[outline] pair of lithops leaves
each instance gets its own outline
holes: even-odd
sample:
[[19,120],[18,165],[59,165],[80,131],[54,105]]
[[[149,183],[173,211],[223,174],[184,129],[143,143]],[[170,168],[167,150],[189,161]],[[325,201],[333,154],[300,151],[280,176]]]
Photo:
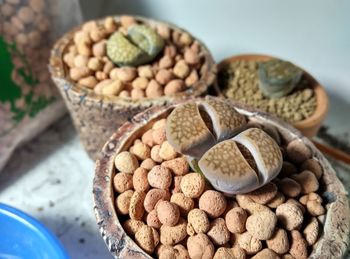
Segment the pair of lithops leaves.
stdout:
[[145,25],[140,25],[136,24],[128,28],[127,34],[125,35],[121,32],[118,31],[112,34],[108,40],[106,45],[107,51],[107,55],[111,61],[119,66],[136,66],[148,63],[154,59],[160,52],[164,47],[164,41],[156,31],[150,27]]
[[283,60],[275,59],[271,59],[271,60],[264,62],[259,63],[258,73],[259,77],[259,86],[264,95],[271,98],[279,98],[284,96],[288,94],[293,91],[293,90],[299,82],[302,76],[303,72],[300,68],[289,62]]
[[256,189],[267,183],[277,176],[280,171],[283,161],[280,149],[276,141],[272,138],[260,128],[249,128],[245,116],[237,112],[233,106],[225,101],[210,99],[207,99],[196,102],[190,102],[177,106],[170,114],[167,119],[166,130],[166,136],[169,143],[173,146],[175,150],[187,156],[191,165],[198,171],[204,175],[214,188],[227,194],[247,193]]

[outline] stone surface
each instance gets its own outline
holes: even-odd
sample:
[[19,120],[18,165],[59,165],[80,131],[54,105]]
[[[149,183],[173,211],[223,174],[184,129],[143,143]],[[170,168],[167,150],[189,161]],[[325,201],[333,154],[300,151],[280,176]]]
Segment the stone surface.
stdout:
[[94,171],[93,161],[89,159],[78,139],[70,119],[66,116],[52,126],[44,133],[15,152],[7,165],[0,174],[0,201],[29,213],[50,229],[58,237],[69,254],[71,258],[80,259],[112,258],[100,235],[93,212],[92,195],[92,182]]

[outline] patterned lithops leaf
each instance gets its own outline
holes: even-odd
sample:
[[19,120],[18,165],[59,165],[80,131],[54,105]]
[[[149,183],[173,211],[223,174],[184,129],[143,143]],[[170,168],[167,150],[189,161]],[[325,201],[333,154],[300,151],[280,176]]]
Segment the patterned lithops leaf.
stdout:
[[205,176],[213,186],[217,190],[230,194],[243,193],[251,191],[259,187],[259,180],[257,174],[248,162],[241,152],[234,140],[225,140],[214,146],[206,152],[200,160],[198,164],[201,170]]
[[235,134],[241,130],[246,123],[245,117],[236,111],[234,107],[226,102],[217,100],[208,99],[200,103],[202,108],[208,113],[212,123],[214,132],[218,141],[231,137]]
[[137,46],[141,49],[148,54],[151,60],[158,55],[159,52],[163,49],[164,45],[164,41],[156,31],[150,27],[145,25],[135,25],[131,27],[130,27],[128,31],[128,36],[131,41]]
[[107,42],[107,54],[111,61],[116,64],[120,66],[128,65],[129,66],[136,66],[142,64],[147,58],[148,54],[141,49],[134,45],[120,32],[116,32],[110,36]]
[[241,144],[250,151],[254,159],[260,174],[260,180],[262,183],[266,183],[270,181],[277,176],[281,169],[283,161],[281,152],[279,147],[277,143],[266,133],[262,130],[257,128],[251,128],[244,131],[233,138],[233,140]]
[[200,157],[205,151],[215,144],[215,140],[214,137],[207,127],[205,123],[200,114],[198,107],[196,103],[186,103],[175,108],[167,118],[166,133],[167,139],[172,146],[179,152],[196,158]]

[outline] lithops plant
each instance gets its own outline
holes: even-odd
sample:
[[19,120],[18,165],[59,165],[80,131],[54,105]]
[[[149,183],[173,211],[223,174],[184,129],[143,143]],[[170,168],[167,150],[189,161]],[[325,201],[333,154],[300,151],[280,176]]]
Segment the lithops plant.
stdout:
[[293,90],[300,80],[303,73],[301,69],[289,62],[277,59],[272,59],[265,62],[261,62],[258,69],[259,81],[259,86],[264,95],[271,98],[279,98],[284,96],[288,94]]
[[258,128],[251,128],[244,131],[233,138],[233,140],[239,143],[249,150],[253,157],[255,161],[259,174],[260,183],[264,184],[268,182],[277,176],[281,169],[283,161],[281,150],[275,140],[262,130]]
[[145,52],[146,52],[150,59],[150,60],[154,59],[163,48],[164,46],[164,41],[157,32],[150,27],[145,25],[135,25],[131,27],[130,27],[128,31],[128,36],[131,41],[141,49]]
[[190,157],[199,158],[210,148],[220,141],[236,134],[243,129],[246,124],[246,119],[231,106],[224,101],[218,100],[206,99],[197,103],[187,103],[179,106],[172,111],[168,118],[166,128],[166,135],[169,142],[177,151]]
[[213,133],[214,133],[217,141],[220,141],[227,138],[231,137],[240,131],[246,123],[245,117],[239,113],[230,105],[228,103],[210,99],[200,102],[200,107],[208,114],[211,121]]
[[187,155],[189,161],[194,170],[203,174],[212,185],[216,189],[229,194],[243,193],[251,191],[263,185],[276,177],[280,170],[282,165],[282,155],[277,143],[266,133],[262,130],[257,128],[251,128],[243,131],[246,127],[246,120],[244,116],[239,113],[229,104],[224,101],[216,99],[207,99],[197,102],[186,103],[175,108],[168,117],[166,127],[166,136],[169,143],[173,146],[175,150],[183,154]]
[[164,47],[164,42],[162,38],[157,34],[157,32],[150,27],[145,25],[133,25],[128,30],[127,35],[125,35],[121,32],[116,32],[110,36],[107,42],[107,53],[108,57],[112,60],[112,62],[120,66],[136,66],[148,63],[154,59]]
[[259,179],[257,174],[255,171],[245,158],[239,148],[236,142],[232,140],[224,140],[207,151],[199,161],[198,164],[202,172],[214,188],[228,194],[247,192],[251,191],[259,185]]
[[127,65],[134,66],[138,65],[142,63],[146,60],[146,53],[141,49],[134,45],[120,32],[116,32],[110,36],[107,42],[107,54],[111,61],[116,64],[120,66]]
[[195,103],[186,103],[174,109],[168,117],[166,127],[166,136],[168,141],[175,149],[177,151],[189,156],[194,157],[200,157],[207,149],[215,144],[215,137],[210,131],[200,113],[199,106]]
[[263,130],[256,128],[251,128],[244,131],[233,138],[219,143],[207,151],[199,161],[198,165],[201,171],[215,189],[228,194],[246,193],[256,189],[267,183],[276,177],[280,171],[283,162],[282,155],[277,143],[267,134]]

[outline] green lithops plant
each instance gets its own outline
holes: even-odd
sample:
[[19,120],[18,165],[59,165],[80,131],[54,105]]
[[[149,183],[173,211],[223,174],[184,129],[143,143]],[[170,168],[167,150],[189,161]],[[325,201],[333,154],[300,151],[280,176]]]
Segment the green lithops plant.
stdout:
[[107,42],[107,53],[108,57],[112,60],[112,62],[120,66],[128,65],[132,66],[136,66],[142,64],[146,58],[146,54],[144,51],[133,44],[120,32],[116,32],[110,36]]
[[155,30],[154,30],[148,26],[144,25],[135,25],[131,27],[130,27],[128,31],[128,36],[132,42],[149,55],[150,61],[154,59],[160,52],[163,49],[164,45],[164,41]]
[[162,38],[158,35],[156,31],[149,27],[144,25],[135,25],[130,27],[126,35],[120,32],[116,32],[111,35],[107,42],[107,54],[111,61],[119,66],[136,66],[148,63],[154,59],[162,50],[164,46],[164,42]]
[[264,95],[271,98],[279,98],[285,96],[293,91],[293,90],[300,80],[303,73],[301,69],[289,62],[278,59],[273,59],[268,61],[260,63],[258,68],[259,82],[259,86]]

